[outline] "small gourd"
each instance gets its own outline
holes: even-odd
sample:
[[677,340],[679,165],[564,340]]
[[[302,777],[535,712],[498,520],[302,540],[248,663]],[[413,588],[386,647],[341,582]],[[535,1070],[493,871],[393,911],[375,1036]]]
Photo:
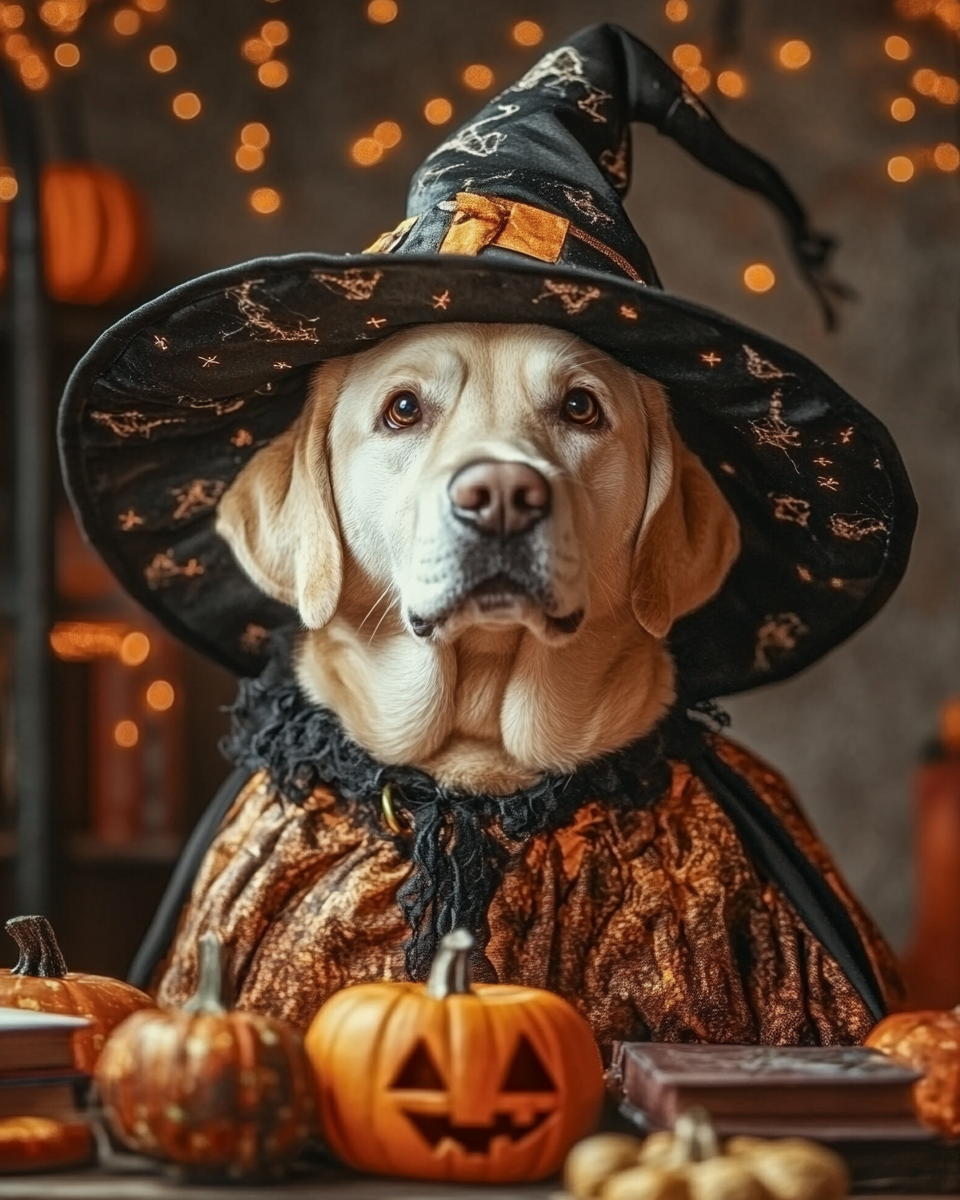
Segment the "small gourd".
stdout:
[[948,1138],[960,1138],[960,1006],[950,1010],[925,1010],[895,1013],[882,1020],[868,1035],[865,1044],[890,1056],[894,1061],[922,1072],[924,1077],[914,1087],[914,1101],[920,1119]]
[[[679,1116],[674,1133],[654,1133],[644,1141],[618,1135],[615,1145],[609,1135],[601,1135],[578,1144],[568,1157],[564,1174],[566,1189],[578,1200],[840,1200],[848,1194],[848,1174],[841,1158],[823,1147],[802,1139],[731,1138],[722,1149],[705,1110],[692,1109]],[[605,1178],[600,1177],[600,1168],[606,1162],[613,1168]]]
[[226,1009],[220,941],[209,931],[200,938],[199,978],[196,993],[182,1009],[136,1013],[115,1030],[104,1048],[95,1076],[107,1127],[129,1150],[185,1168],[188,1173],[245,1179],[280,1173],[300,1151],[315,1128],[315,1097],[313,1079],[298,1030],[258,1013]]
[[469,962],[474,940],[466,930],[456,930],[443,938],[427,983],[385,982],[352,986],[337,993],[322,1007],[307,1033],[306,1048],[318,1077],[321,1121],[330,1148],[349,1165],[370,1172],[463,1182],[509,1182],[541,1178],[557,1170],[573,1143],[596,1126],[604,1090],[602,1063],[589,1026],[571,1005],[551,992],[506,984],[471,984]]
[[18,916],[6,921],[5,929],[18,945],[19,959],[13,969],[0,969],[0,1005],[29,1010],[83,1017],[91,1022],[91,1026],[74,1034],[74,1056],[77,1070],[92,1072],[107,1035],[121,1022],[138,1010],[155,1007],[154,1001],[142,991],[122,981],[108,977],[68,971],[51,925],[44,916]]

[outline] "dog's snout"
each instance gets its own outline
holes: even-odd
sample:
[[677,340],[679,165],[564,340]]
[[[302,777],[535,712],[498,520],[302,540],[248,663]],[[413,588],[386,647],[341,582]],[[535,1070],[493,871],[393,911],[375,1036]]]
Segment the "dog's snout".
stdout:
[[535,468],[523,463],[492,460],[481,460],[466,465],[455,474],[449,485],[449,494],[454,515],[461,521],[488,535],[509,536],[525,532],[548,514],[551,497],[550,483]]

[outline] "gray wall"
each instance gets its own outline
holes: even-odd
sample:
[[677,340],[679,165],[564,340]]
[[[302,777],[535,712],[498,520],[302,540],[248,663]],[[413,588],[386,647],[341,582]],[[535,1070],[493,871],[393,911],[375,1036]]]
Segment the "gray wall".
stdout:
[[[731,702],[736,735],[786,772],[851,880],[897,945],[910,930],[913,886],[910,860],[911,782],[918,746],[930,732],[940,700],[960,687],[960,565],[956,551],[960,527],[958,361],[958,177],[927,168],[906,186],[891,183],[884,168],[890,153],[957,137],[956,110],[922,99],[911,125],[894,124],[886,110],[918,64],[949,71],[955,55],[946,34],[933,23],[903,23],[879,0],[744,1],[740,66],[750,78],[750,95],[739,101],[705,97],[731,131],[777,163],[806,200],[818,226],[840,236],[837,270],[861,294],[835,336],[822,332],[815,307],[790,267],[775,220],[761,204],[700,169],[649,130],[637,130],[635,188],[628,205],[670,290],[726,312],[805,351],[891,427],[920,497],[921,518],[912,563],[899,593],[870,626],[799,679]],[[174,0],[132,41],[109,35],[98,9],[88,25],[69,107],[83,112],[93,154],[137,180],[149,199],[156,232],[156,265],[147,293],[212,268],[264,253],[305,249],[358,250],[402,216],[406,180],[437,137],[418,114],[426,97],[448,95],[462,120],[478,102],[457,80],[464,64],[485,61],[505,85],[537,56],[512,46],[507,33],[514,20],[531,16],[545,24],[548,46],[591,20],[618,20],[666,54],[677,41],[711,42],[718,0],[691,0],[691,18],[681,27],[666,22],[660,1],[490,0],[472,6],[437,0],[400,0],[401,17],[385,28],[368,25],[361,0]],[[288,87],[272,93],[258,86],[238,53],[240,40],[273,15],[289,20],[294,37],[281,54],[293,68]],[[351,140],[386,118],[399,120],[406,134],[401,145],[374,169],[355,168],[346,155]],[[231,160],[239,126],[263,119],[274,133],[266,167],[253,177],[238,173]],[[799,35],[813,44],[813,62],[802,72],[786,73],[773,62],[776,42]],[[750,295],[739,282],[744,264],[759,259],[773,264],[780,282],[765,296]],[[244,201],[257,182],[278,186],[284,206],[273,218],[255,217]],[[145,66],[148,48],[161,40],[176,45],[182,64],[172,76],[157,76]],[[169,97],[186,87],[202,94],[204,112],[186,125],[169,115]],[[901,31],[916,44],[911,63],[893,63],[882,51],[886,34]]]

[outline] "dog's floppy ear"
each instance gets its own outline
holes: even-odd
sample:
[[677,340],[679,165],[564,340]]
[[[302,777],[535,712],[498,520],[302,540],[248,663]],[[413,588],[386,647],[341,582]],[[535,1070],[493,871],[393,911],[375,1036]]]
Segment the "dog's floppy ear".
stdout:
[[650,467],[646,507],[634,554],[632,592],[633,609],[639,623],[656,638],[664,638],[677,618],[703,604],[718,591],[740,549],[739,525],[736,516],[714,480],[697,456],[685,446],[673,427],[661,393],[647,409],[650,416]]
[[258,587],[272,597],[296,608],[307,628],[321,628],[331,619],[337,607],[342,583],[342,550],[327,460],[325,441],[330,412],[345,371],[345,361],[327,364],[315,378],[312,394],[298,419],[249,461],[220,500],[216,528],[229,544],[241,567]]

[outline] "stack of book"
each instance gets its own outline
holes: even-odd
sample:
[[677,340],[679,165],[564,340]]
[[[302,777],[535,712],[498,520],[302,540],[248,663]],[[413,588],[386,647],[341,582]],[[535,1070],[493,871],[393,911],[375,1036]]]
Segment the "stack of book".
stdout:
[[90,1024],[85,1019],[59,1014],[51,1014],[0,1006],[0,1171],[78,1164],[88,1160],[92,1144],[81,1105],[89,1077],[74,1067],[73,1034]]

